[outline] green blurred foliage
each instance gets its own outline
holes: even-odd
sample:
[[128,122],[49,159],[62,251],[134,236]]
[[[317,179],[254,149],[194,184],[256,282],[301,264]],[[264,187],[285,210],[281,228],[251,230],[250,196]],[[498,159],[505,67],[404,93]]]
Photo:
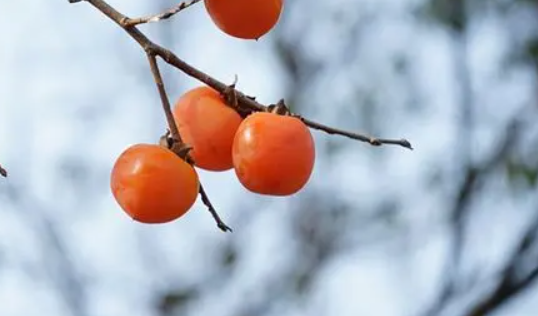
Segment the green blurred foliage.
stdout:
[[515,186],[523,184],[529,188],[535,188],[537,183],[538,177],[538,166],[530,166],[527,164],[519,162],[515,160],[509,159],[506,164],[506,174],[511,184]]

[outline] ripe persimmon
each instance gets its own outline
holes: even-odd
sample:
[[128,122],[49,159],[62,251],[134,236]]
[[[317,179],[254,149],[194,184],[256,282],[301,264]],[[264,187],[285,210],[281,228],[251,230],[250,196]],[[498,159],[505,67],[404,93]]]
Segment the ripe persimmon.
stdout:
[[294,117],[263,112],[259,112],[250,115],[244,119],[235,136],[233,147],[233,161],[236,174],[243,186],[252,192],[267,195],[284,196],[296,193],[306,184],[312,172],[315,159],[315,148],[312,136],[307,126],[300,120]]
[[224,32],[232,36],[243,39],[257,39],[271,30],[278,21],[282,10],[283,0],[205,0],[205,6],[209,15],[215,24]]
[[193,148],[191,154],[197,167],[212,171],[222,171],[230,169],[233,167],[232,157],[231,153],[234,136],[242,120],[241,116],[234,110],[226,105],[225,101],[221,95],[215,90],[206,86],[202,86],[189,91],[179,98],[174,107],[173,112],[180,133],[184,142]]
[[111,189],[116,200],[123,210],[133,219],[139,222],[153,224],[170,222],[184,215],[193,206],[199,191],[199,180],[194,168],[167,148],[150,144],[137,144],[126,149],[117,159],[111,173]]

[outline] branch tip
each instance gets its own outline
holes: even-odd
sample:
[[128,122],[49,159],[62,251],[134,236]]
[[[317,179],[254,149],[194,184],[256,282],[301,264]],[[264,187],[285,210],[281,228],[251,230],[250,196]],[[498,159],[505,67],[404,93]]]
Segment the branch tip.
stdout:
[[204,204],[213,217],[219,229],[224,232],[233,232],[233,231],[230,227],[226,225],[217,212],[213,206],[202,184],[200,184],[200,188],[199,193]]

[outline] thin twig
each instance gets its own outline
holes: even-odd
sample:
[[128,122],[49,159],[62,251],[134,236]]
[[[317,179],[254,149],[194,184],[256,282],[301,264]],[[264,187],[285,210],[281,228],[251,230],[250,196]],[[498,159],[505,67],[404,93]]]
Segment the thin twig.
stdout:
[[162,104],[172,138],[175,142],[182,143],[182,140],[176,123],[172,112],[170,102],[165,89],[164,83],[162,79],[155,55],[151,52],[147,52],[147,55],[153,77],[158,89]]
[[398,140],[377,138],[368,136],[339,129],[330,127],[310,120],[304,118],[300,116],[296,116],[299,118],[308,126],[314,129],[321,130],[329,134],[334,134],[344,136],[359,141],[368,143],[374,146],[380,146],[384,144],[391,145],[397,145],[413,150],[411,143],[405,139]]
[[216,211],[211,202],[205,190],[202,185],[201,183],[200,185],[199,192],[203,203],[208,209],[217,224],[218,228],[225,232],[229,231],[232,232],[231,228],[225,224]]
[[7,177],[7,170],[5,169],[0,165],[0,175],[4,177]]
[[[221,82],[192,66],[181,59],[171,51],[154,43],[139,30],[133,26],[126,27],[123,22],[128,18],[116,10],[103,0],[85,0],[107,16],[121,27],[143,48],[147,51],[151,51],[155,55],[160,57],[169,64],[180,70],[187,75],[196,79],[202,82],[223,94],[229,90],[229,86]],[[387,145],[397,145],[411,149],[412,147],[408,140],[404,140],[382,139],[345,131],[333,128],[302,118],[303,122],[313,129],[318,129],[330,134],[334,134],[344,136],[367,143],[374,146]],[[257,102],[255,99],[235,90],[235,92],[239,106],[245,110],[256,111],[265,111],[267,107]],[[68,0],[72,2],[78,0]]]
[[126,27],[130,27],[146,23],[157,22],[168,19],[183,10],[201,1],[202,0],[191,0],[182,2],[174,7],[162,13],[138,18],[125,18],[122,22],[122,26]]

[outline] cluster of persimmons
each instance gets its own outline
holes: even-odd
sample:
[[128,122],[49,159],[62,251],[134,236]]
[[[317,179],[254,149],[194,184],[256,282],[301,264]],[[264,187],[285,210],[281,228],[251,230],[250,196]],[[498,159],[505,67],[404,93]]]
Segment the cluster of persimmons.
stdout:
[[[233,169],[241,184],[251,192],[265,195],[282,196],[292,195],[305,186],[314,168],[315,152],[313,139],[307,126],[280,106],[273,107],[269,110],[249,113],[245,115],[232,104],[225,95],[207,86],[200,86],[184,93],[174,104],[173,115],[182,142],[188,150],[183,156],[170,149],[170,144],[166,142],[159,144],[136,144],[125,150],[116,161],[111,174],[111,187],[114,197],[125,212],[134,220],[145,223],[166,223],[181,217],[193,206],[201,186],[195,168],[218,172]],[[206,9],[215,24],[226,34],[243,39],[257,39],[270,31],[277,22],[282,10],[282,0],[205,0]]]

